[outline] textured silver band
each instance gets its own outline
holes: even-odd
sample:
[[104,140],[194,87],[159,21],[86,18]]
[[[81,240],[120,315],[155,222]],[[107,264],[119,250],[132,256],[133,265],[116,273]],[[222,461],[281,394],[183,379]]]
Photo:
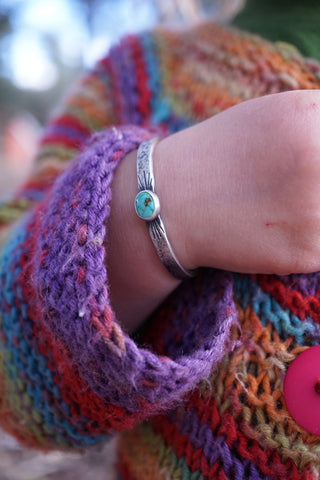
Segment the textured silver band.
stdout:
[[[149,232],[154,245],[160,259],[169,272],[175,277],[181,279],[189,278],[195,276],[196,271],[185,269],[181,264],[174,253],[166,233],[165,228],[159,213],[156,218],[150,221],[146,221]],[[150,191],[155,193],[155,182],[153,170],[153,162],[152,160],[154,148],[160,138],[154,138],[154,139],[144,142],[139,147],[137,157],[137,176],[139,192],[144,191]]]

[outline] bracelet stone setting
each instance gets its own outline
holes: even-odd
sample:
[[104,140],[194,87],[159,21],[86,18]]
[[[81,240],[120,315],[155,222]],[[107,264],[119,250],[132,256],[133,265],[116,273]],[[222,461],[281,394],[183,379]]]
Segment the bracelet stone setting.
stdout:
[[140,218],[146,221],[147,226],[152,241],[160,259],[163,264],[170,273],[170,274],[179,279],[184,279],[196,276],[197,270],[188,270],[183,267],[177,258],[170,243],[162,220],[160,214],[160,202],[158,196],[155,191],[155,182],[153,170],[153,160],[152,158],[155,145],[159,142],[159,138],[155,138],[142,143],[139,147],[137,155],[137,176],[139,193],[135,197],[135,211]]
[[151,221],[155,219],[159,215],[160,211],[160,202],[158,197],[156,193],[149,190],[141,190],[137,195],[135,201],[135,209],[138,216],[142,219],[146,221]]

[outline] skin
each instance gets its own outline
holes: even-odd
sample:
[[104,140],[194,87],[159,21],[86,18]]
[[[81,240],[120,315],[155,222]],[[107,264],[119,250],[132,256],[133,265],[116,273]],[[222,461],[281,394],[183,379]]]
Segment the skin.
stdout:
[[[154,153],[154,171],[157,191],[161,204],[161,214],[169,239],[180,262],[188,269],[205,266],[247,273],[272,273],[276,274],[303,273],[320,270],[320,91],[294,91],[263,97],[245,102],[190,128],[163,139],[157,146]],[[120,165],[114,178],[107,253],[111,301],[119,321],[129,333],[139,326],[152,312],[181,282],[168,273],[157,256],[144,222],[136,216],[133,204],[137,191],[136,168],[136,152],[131,152]]]

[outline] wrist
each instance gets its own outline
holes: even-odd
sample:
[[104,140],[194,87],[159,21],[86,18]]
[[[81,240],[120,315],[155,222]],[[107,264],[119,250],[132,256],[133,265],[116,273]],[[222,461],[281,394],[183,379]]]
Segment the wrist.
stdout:
[[194,218],[195,212],[192,200],[194,196],[194,188],[192,170],[190,167],[190,150],[188,150],[189,139],[187,131],[183,131],[165,138],[157,144],[153,156],[156,187],[156,191],[159,197],[161,205],[161,215],[167,234],[169,241],[176,256],[185,269],[190,270],[195,270],[199,265],[196,260],[196,248],[192,233],[195,223]]
[[151,239],[145,222],[138,217],[135,211],[134,204],[135,197],[138,192],[137,177],[137,151],[133,151],[124,158],[119,166],[115,175],[112,187],[112,197],[110,218],[108,223],[109,237],[107,248],[108,253],[107,258],[111,301],[119,321],[128,331],[132,331],[149,316],[152,311],[177,287],[180,281],[172,277],[160,261]]

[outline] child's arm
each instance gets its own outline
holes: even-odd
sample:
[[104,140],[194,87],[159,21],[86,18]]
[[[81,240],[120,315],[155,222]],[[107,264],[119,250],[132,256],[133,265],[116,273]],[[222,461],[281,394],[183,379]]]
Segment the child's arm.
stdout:
[[[179,260],[188,269],[204,266],[240,272],[285,274],[317,271],[320,267],[320,226],[319,219],[320,185],[319,136],[317,132],[320,118],[320,91],[304,91],[271,95],[243,103],[195,126],[164,139],[155,147],[154,162],[156,184],[162,208],[162,216],[170,241]],[[134,211],[133,202],[137,190],[136,171],[136,152],[123,161],[115,176],[109,231],[108,257],[111,299],[119,320],[131,330],[147,317],[178,283],[166,270],[160,262],[143,221],[138,219]]]

